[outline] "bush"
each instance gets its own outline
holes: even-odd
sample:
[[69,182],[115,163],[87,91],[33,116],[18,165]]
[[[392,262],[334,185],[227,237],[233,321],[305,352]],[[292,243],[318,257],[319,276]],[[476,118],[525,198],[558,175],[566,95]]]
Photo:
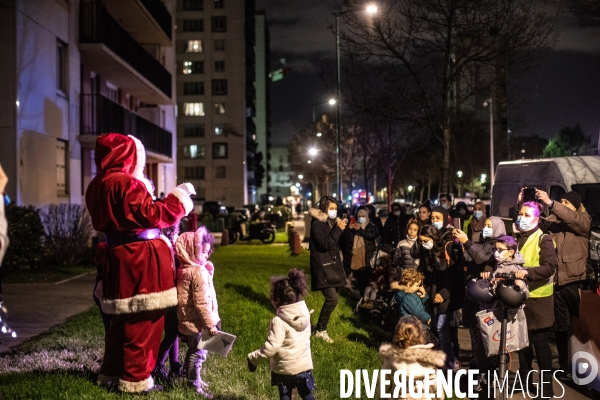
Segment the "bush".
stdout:
[[73,265],[78,263],[85,259],[89,251],[88,244],[92,234],[92,228],[91,219],[84,206],[76,204],[51,204],[41,209],[40,215],[44,230],[45,261],[52,265]]
[[286,206],[276,206],[272,208],[270,215],[270,220],[276,223],[276,228],[281,229],[285,227],[285,223],[291,220],[292,216],[291,209]]
[[44,231],[38,211],[34,206],[27,206],[7,205],[5,211],[8,224],[8,234],[10,242],[2,266],[3,268],[12,269],[25,269],[38,268],[42,259],[43,253],[43,241]]

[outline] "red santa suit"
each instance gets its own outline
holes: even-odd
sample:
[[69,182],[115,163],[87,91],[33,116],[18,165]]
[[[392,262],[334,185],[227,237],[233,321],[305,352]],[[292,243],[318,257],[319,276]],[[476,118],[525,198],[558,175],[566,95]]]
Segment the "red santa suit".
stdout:
[[98,380],[98,384],[118,383],[118,389],[127,392],[143,392],[155,386],[150,374],[154,367],[163,330],[165,308],[177,305],[172,248],[167,239],[160,236],[160,229],[174,225],[194,207],[190,195],[195,193],[191,184],[181,184],[163,200],[155,201],[150,193],[152,184],[142,175],[145,164],[145,151],[140,141],[134,137],[117,134],[106,134],[97,138],[95,156],[98,173],[88,186],[86,193],[86,203],[95,230],[105,233],[107,245],[103,265],[102,293],[101,304],[103,312],[113,315],[105,343],[105,353]]

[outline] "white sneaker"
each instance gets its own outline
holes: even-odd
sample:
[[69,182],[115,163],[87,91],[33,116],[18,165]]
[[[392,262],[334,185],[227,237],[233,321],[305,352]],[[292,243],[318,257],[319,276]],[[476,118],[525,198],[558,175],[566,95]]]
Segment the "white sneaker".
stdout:
[[314,336],[320,338],[326,342],[331,344],[335,342],[329,337],[327,331],[316,331]]

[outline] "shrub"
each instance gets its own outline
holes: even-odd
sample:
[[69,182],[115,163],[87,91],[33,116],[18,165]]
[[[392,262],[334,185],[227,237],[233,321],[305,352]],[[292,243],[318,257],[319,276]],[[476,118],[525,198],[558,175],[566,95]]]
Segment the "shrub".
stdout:
[[91,219],[84,206],[76,204],[50,204],[41,209],[40,215],[44,230],[45,261],[52,265],[73,265],[82,261],[88,253],[88,244],[92,234],[92,228]]
[[43,241],[44,231],[38,210],[32,206],[19,206],[10,204],[6,206],[5,211],[8,224],[8,234],[10,242],[4,259],[2,265],[3,268],[12,269],[27,269],[39,267],[43,252]]

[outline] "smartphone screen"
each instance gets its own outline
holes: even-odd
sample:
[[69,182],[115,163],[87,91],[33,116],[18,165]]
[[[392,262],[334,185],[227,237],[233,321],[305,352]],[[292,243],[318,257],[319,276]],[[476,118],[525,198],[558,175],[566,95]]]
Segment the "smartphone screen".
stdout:
[[351,216],[350,218],[350,222],[351,224],[355,224],[356,223],[356,219],[355,216]]
[[535,202],[536,200],[535,194],[536,192],[536,188],[532,187],[527,187],[523,189],[523,202],[531,202],[531,201]]

